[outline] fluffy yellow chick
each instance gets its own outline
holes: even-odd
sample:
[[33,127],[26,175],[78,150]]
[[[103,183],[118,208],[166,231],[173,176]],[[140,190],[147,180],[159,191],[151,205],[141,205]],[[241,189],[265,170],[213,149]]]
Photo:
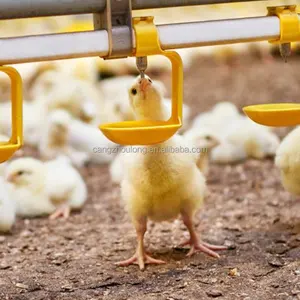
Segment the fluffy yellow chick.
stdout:
[[233,103],[224,101],[225,102],[220,102],[215,105],[211,110],[203,113],[200,113],[194,120],[193,125],[192,123],[192,128],[207,128],[217,133],[220,130],[224,128],[224,126],[228,126],[232,121],[240,116],[240,115],[237,108]]
[[45,163],[29,157],[13,160],[6,169],[5,178],[9,185],[9,196],[16,202],[17,210],[17,214],[24,217],[32,217],[52,214],[49,218],[53,219],[62,215],[66,218],[68,217],[71,209],[78,209],[82,207],[87,197],[87,190],[84,182],[77,170],[73,168],[68,160],[62,157]]
[[101,60],[99,58],[91,57],[84,57],[86,58],[81,58],[62,60],[56,61],[54,62],[55,66],[58,71],[66,74],[78,79],[87,81],[94,84],[97,82],[98,78],[98,71],[97,60]]
[[[6,162],[1,163],[0,166],[0,176],[4,176],[5,169],[8,164],[7,160]],[[0,143],[2,142],[6,143],[4,142],[8,142],[10,138],[6,135],[0,134]]]
[[78,120],[73,119],[69,126],[69,142],[70,146],[78,151],[82,152],[88,155],[90,162],[97,164],[104,164],[108,163],[112,161],[116,155],[118,151],[118,145],[114,143],[107,139],[97,127],[85,123]]
[[198,150],[195,154],[197,157],[197,165],[201,172],[206,176],[208,175],[209,171],[209,163],[211,151],[220,144],[220,139],[212,130],[203,128],[197,129],[192,128],[186,132],[183,136],[190,145],[191,149]]
[[[48,69],[48,63],[42,62],[36,62],[32,63],[25,63],[13,65],[10,66],[14,67],[19,72],[22,78],[23,90],[23,97],[30,99],[30,90],[31,86],[38,76],[39,76],[45,71]],[[1,72],[0,73],[0,96],[1,102],[7,99],[11,98],[10,90],[11,84],[9,77],[5,73]]]
[[69,160],[68,160],[63,157],[45,163],[47,175],[46,184],[46,188],[49,196],[51,200],[57,208],[55,213],[50,216],[50,219],[54,219],[62,215],[66,218],[69,216],[71,210],[80,210],[86,201],[88,194],[86,185],[82,177],[78,171],[71,165]]
[[[37,146],[40,137],[41,131],[40,132],[41,125],[44,119],[45,113],[42,107],[33,102],[23,101],[23,127],[24,143],[33,146]],[[0,119],[0,132],[5,135],[11,135],[11,102],[6,102],[4,103],[0,103],[0,112],[1,110]]]
[[124,175],[125,172],[124,167],[124,159],[126,159],[126,155],[124,154],[126,150],[130,151],[130,147],[126,147],[128,148],[121,148],[121,153],[118,154],[114,159],[110,165],[109,169],[110,175],[112,182],[116,184],[120,184],[122,182]]
[[[121,186],[121,191],[136,230],[138,243],[136,253],[129,259],[118,263],[119,266],[127,266],[137,262],[141,270],[145,269],[145,264],[161,264],[165,262],[153,258],[146,253],[144,246],[144,235],[147,229],[147,220],[151,219],[158,222],[167,220],[171,220],[181,215],[184,223],[188,228],[190,235],[190,240],[183,244],[190,244],[191,248],[188,254],[190,256],[197,251],[202,251],[214,257],[220,257],[214,250],[219,250],[226,249],[226,247],[210,245],[201,241],[197,235],[193,223],[193,218],[195,213],[201,205],[206,192],[206,185],[204,177],[197,167],[195,156],[192,154],[176,152],[176,153],[167,152],[161,149],[167,147],[178,148],[186,146],[183,137],[176,135],[166,142],[152,146],[142,147],[139,149],[147,149],[142,153],[127,153],[124,167],[126,170]],[[138,120],[164,120],[168,117],[168,113],[164,105],[162,96],[160,91],[150,78],[146,77],[142,79],[139,77],[134,83],[129,91],[130,103]]]
[[[126,121],[136,119],[132,108],[130,104],[127,92],[135,78],[134,76],[128,76],[121,76],[113,78],[102,80],[99,85],[99,89],[103,94],[104,99],[105,97],[105,102],[103,111],[105,111],[107,117],[105,121],[106,122]],[[180,131],[184,131],[186,128],[191,114],[190,109],[188,105],[184,104],[183,107],[183,126]],[[166,88],[162,82],[156,80],[156,84],[160,86],[159,87],[163,95],[167,94],[166,93]],[[164,98],[164,102],[171,115],[171,100],[168,98]],[[104,121],[104,118],[100,119]]]
[[251,120],[244,116],[240,116],[240,117],[234,120],[223,130],[221,131],[223,136],[224,140],[230,143],[235,146],[243,148],[247,155],[249,157],[257,159],[263,159],[266,157],[274,156],[278,147],[280,143],[278,136],[269,129],[270,128],[255,123]]
[[247,154],[243,147],[240,145],[241,146],[234,145],[228,142],[224,141],[222,141],[220,145],[213,149],[211,155],[211,160],[216,163],[221,164],[231,164],[243,161],[247,159]]
[[10,183],[9,190],[9,195],[12,200],[16,202],[16,210],[18,215],[26,217],[31,217],[51,214],[55,211],[55,207],[48,195],[46,189],[46,176],[45,167],[43,163],[32,158],[23,158],[12,161],[7,167],[5,174],[6,182]]
[[69,141],[70,132],[70,128],[72,121],[72,117],[67,111],[63,110],[55,110],[50,112],[45,121],[45,125],[43,127],[43,133],[40,138],[39,149],[40,154],[43,159],[53,159],[59,156],[64,155],[70,158],[71,162],[77,167],[81,167],[90,159],[87,153],[77,151],[70,146]]
[[212,150],[212,161],[222,164],[228,164],[240,162],[248,158],[263,159],[274,156],[279,145],[280,141],[276,134],[272,132],[269,128],[257,124],[243,116],[242,115],[227,126],[225,126],[223,130],[219,129],[220,136],[222,136],[221,142],[219,146]]
[[281,180],[284,187],[287,191],[291,193],[296,195],[300,195],[300,180],[299,176],[300,172],[300,160],[299,147],[300,131],[300,127],[297,127],[286,136],[281,143],[276,153],[275,164],[279,169],[281,173]]
[[9,232],[14,224],[16,219],[16,207],[15,202],[11,199],[10,199],[7,188],[2,177],[0,177],[0,189],[1,193],[0,200],[0,232]]
[[55,70],[55,66],[54,65],[52,70],[51,68],[46,72],[45,72],[36,78],[32,83],[30,87],[30,98],[34,100],[39,100],[41,97],[41,95],[45,96],[49,94],[53,89],[54,87],[62,82],[64,82],[66,79],[65,75]]
[[50,91],[42,94],[37,98],[41,105],[45,105],[48,112],[57,109],[65,109],[75,118],[87,123],[98,123],[104,113],[102,110],[103,99],[101,94],[93,84],[84,80],[80,80],[67,75],[59,75],[59,81],[58,81],[52,77],[57,73],[53,72],[47,74],[47,79],[45,73],[45,83],[49,82]]

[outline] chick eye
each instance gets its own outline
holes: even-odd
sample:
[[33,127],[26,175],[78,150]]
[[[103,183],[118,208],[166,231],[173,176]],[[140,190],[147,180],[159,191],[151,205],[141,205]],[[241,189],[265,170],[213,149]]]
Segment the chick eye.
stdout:
[[16,174],[19,176],[23,175],[24,173],[24,171],[20,171]]
[[209,141],[209,140],[213,139],[209,136],[205,136],[205,139]]
[[131,91],[132,94],[135,95],[137,94],[137,91],[134,87]]
[[152,80],[150,79],[147,80],[151,83],[152,83]]

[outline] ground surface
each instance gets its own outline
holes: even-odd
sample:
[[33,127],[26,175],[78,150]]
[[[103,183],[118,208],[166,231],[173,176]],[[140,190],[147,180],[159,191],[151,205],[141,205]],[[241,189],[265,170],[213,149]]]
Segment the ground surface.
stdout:
[[[166,260],[167,264],[163,266],[151,266],[141,273],[136,266],[116,268],[114,262],[127,258],[133,254],[135,246],[135,233],[120,200],[118,187],[112,185],[109,178],[107,167],[89,167],[81,171],[88,182],[90,195],[88,203],[81,213],[73,214],[69,220],[48,221],[47,219],[19,220],[11,235],[0,237],[0,299],[37,300],[131,299],[155,300],[208,299],[215,297],[219,299],[271,300],[276,299],[300,299],[300,201],[290,196],[281,186],[278,172],[271,160],[263,162],[251,161],[234,166],[213,166],[208,181],[210,192],[204,208],[197,216],[197,227],[206,241],[230,245],[231,250],[222,252],[219,260],[212,259],[200,253],[191,258],[184,257],[188,250],[175,247],[188,234],[181,222],[150,225],[146,238],[147,245],[156,257]],[[240,107],[246,104],[281,101],[298,101],[300,94],[300,60],[285,66],[280,60],[266,65],[259,61],[246,57],[236,61],[230,69],[207,61],[198,61],[186,75],[185,86],[186,103],[192,105],[194,114],[208,108],[218,101],[232,101]]]

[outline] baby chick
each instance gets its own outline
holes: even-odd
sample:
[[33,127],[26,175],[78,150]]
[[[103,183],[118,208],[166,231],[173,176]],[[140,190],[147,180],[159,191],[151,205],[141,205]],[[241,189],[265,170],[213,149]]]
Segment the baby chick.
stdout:
[[212,110],[201,114],[195,119],[191,130],[195,130],[196,133],[198,129],[205,128],[209,129],[214,133],[219,136],[220,144],[212,150],[212,161],[220,163],[236,163],[249,157],[257,159],[263,159],[269,156],[274,156],[276,150],[279,145],[279,138],[273,133],[271,128],[257,124],[239,113],[235,105],[229,102],[220,102],[214,106]]
[[11,198],[10,200],[9,195],[7,189],[7,188],[2,177],[0,177],[0,188],[1,192],[0,205],[0,232],[9,232],[14,224],[15,223],[16,215],[16,207],[15,203]]
[[[182,133],[186,131],[190,124],[191,109],[187,104],[183,104],[182,110],[183,116],[182,115],[183,120],[183,124],[181,128],[179,129],[179,133]],[[167,108],[171,115],[172,104],[172,100],[168,98],[164,98],[164,104],[165,104]]]
[[126,158],[126,154],[127,148],[129,152],[130,151],[130,147],[126,147],[122,148],[119,149],[123,149],[120,151],[122,152],[118,154],[114,159],[110,165],[109,170],[111,179],[113,183],[117,184],[121,184],[122,181],[124,176],[125,171],[124,168],[124,161]]
[[69,145],[70,127],[72,121],[72,117],[67,111],[63,110],[54,110],[47,116],[43,132],[40,139],[39,148],[40,154],[43,159],[53,159],[61,155],[65,155],[70,158],[73,164],[78,167],[82,167],[89,159],[89,157],[87,153],[77,151]]
[[100,92],[94,87],[94,85],[86,81],[72,78],[67,78],[66,76],[66,80],[55,85],[50,93],[44,99],[48,111],[59,109],[64,109],[68,111],[73,117],[79,119],[84,122],[88,123],[92,123],[97,121],[99,117],[96,113],[100,114],[101,112],[100,107],[101,109],[102,100]]
[[62,60],[56,61],[54,62],[57,70],[60,72],[64,73],[78,79],[85,80],[93,84],[97,82],[98,78],[98,73],[97,58],[95,57],[83,57],[85,58],[81,58]]
[[6,168],[5,177],[6,182],[9,183],[9,195],[12,200],[16,202],[16,210],[18,215],[26,217],[31,217],[51,214],[56,210],[48,195],[46,189],[46,175],[44,163],[32,158],[21,158],[11,162]]
[[40,100],[42,94],[44,96],[49,94],[53,89],[56,85],[65,80],[65,75],[57,71],[53,65],[53,69],[51,69],[37,77],[31,85],[30,90],[30,98],[34,100]]
[[[45,116],[43,108],[33,102],[23,101],[23,126],[24,142],[26,145],[37,146],[41,133],[40,129],[44,116]],[[11,136],[11,102],[6,102],[4,103],[0,103],[0,112],[1,110],[0,119],[0,133]]]
[[[29,99],[30,91],[30,87],[32,83],[39,74],[42,74],[43,70],[45,70],[45,62],[36,62],[32,63],[23,63],[14,65],[10,65],[13,67],[19,72],[22,78],[23,90],[22,88],[23,93],[23,97]],[[6,99],[10,99],[11,97],[11,83],[9,78],[6,73],[2,72],[0,72],[0,100],[1,102]]]
[[[3,176],[5,171],[6,165],[7,167],[8,162],[7,161],[0,164],[0,176]],[[1,134],[0,135],[0,144],[1,142],[3,143],[8,142],[10,138],[8,136]]]
[[[223,250],[227,247],[210,245],[201,241],[197,235],[193,223],[193,218],[195,213],[201,205],[206,192],[206,185],[204,177],[197,167],[195,156],[191,154],[177,152],[177,153],[162,151],[163,147],[171,147],[175,148],[185,147],[185,141],[183,137],[176,135],[165,142],[152,146],[148,146],[144,149],[149,150],[142,153],[126,153],[126,158],[124,162],[126,171],[121,186],[121,191],[136,230],[138,243],[135,255],[127,260],[118,263],[119,266],[127,266],[137,262],[141,270],[145,269],[145,264],[160,264],[164,263],[162,260],[154,259],[146,253],[144,245],[144,235],[147,229],[147,220],[151,219],[155,221],[160,221],[171,220],[181,215],[184,223],[188,228],[190,235],[190,240],[183,244],[190,244],[191,248],[188,254],[189,257],[197,251],[202,251],[214,257],[220,257],[214,250]],[[155,83],[147,76],[144,78],[138,78],[129,90],[130,103],[138,120],[166,120],[169,114],[163,102],[163,98]]]
[[212,149],[216,148],[220,143],[220,139],[213,131],[208,129],[202,128],[196,130],[192,128],[183,135],[187,142],[191,144],[192,149],[197,150],[196,154],[197,158],[197,165],[201,172],[207,177],[209,170],[209,161]]
[[49,161],[45,163],[47,175],[46,182],[46,186],[47,192],[50,198],[52,203],[57,207],[56,211],[50,217],[50,219],[54,219],[60,216],[64,216],[64,218],[68,218],[71,210],[78,210],[82,208],[87,199],[87,188],[85,183],[83,179],[77,170],[71,165],[69,160],[64,157],[60,157],[55,160]]
[[287,191],[295,195],[300,195],[300,180],[299,176],[300,172],[300,154],[299,147],[300,131],[300,127],[297,127],[286,136],[281,143],[276,153],[275,164],[279,169],[281,173],[281,180],[284,187]]
[[98,124],[103,114],[102,109],[104,103],[101,91],[96,88],[94,83],[84,80],[72,77],[71,74],[60,72],[56,70],[52,70],[45,73],[38,78],[32,88],[31,93],[34,100],[40,107],[46,110],[46,112],[57,109],[65,109],[75,118],[77,118],[87,123],[93,123]]
[[71,209],[78,209],[82,207],[87,197],[87,190],[84,182],[77,170],[73,168],[67,159],[61,158],[51,161],[45,163],[30,157],[13,160],[6,169],[5,179],[9,184],[9,192],[10,198],[16,201],[17,214],[24,217],[32,217],[53,214],[49,217],[52,219],[62,215],[66,218],[68,217]]
[[116,155],[118,151],[118,145],[112,142],[106,138],[98,128],[89,124],[84,123],[79,120],[73,119],[69,126],[69,142],[72,148],[76,149],[78,151],[86,153],[92,163],[100,164],[104,164],[108,163],[112,161]]
[[[112,122],[134,120],[135,116],[132,107],[130,106],[129,99],[127,92],[135,78],[134,76],[127,76],[121,76],[104,80],[100,82],[99,87],[100,90],[103,94],[105,99],[104,110],[107,117],[106,119],[104,116],[100,119],[104,122]],[[183,127],[179,130],[182,131],[187,127],[191,113],[189,105],[183,104]],[[164,96],[166,93],[166,88],[162,82],[158,81],[157,80],[156,84]],[[171,115],[171,99],[167,98],[164,98],[164,103],[167,107]]]
[[195,128],[209,128],[217,132],[218,130],[222,129],[229,124],[236,118],[240,117],[238,110],[235,105],[229,102],[220,102],[213,107],[211,111],[206,112],[202,113],[196,117],[193,123],[192,127]]
[[243,147],[241,146],[237,146],[225,141],[222,141],[220,145],[213,149],[211,155],[211,160],[216,163],[221,164],[230,164],[237,163],[243,161],[247,159],[247,154]]
[[242,147],[246,153],[248,157],[259,159],[263,159],[267,157],[274,156],[279,145],[280,141],[275,133],[271,132],[269,128],[255,123],[251,120],[244,116],[240,116],[240,117],[236,119],[228,126],[221,131],[225,141],[237,147]]

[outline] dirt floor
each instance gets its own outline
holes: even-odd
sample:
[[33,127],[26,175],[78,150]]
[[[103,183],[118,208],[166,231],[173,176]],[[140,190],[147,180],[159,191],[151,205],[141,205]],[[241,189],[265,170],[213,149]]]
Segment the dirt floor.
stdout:
[[[149,224],[146,244],[155,257],[166,260],[168,264],[161,266],[149,266],[141,273],[136,266],[125,268],[115,267],[114,263],[133,254],[135,247],[135,233],[121,202],[118,187],[111,184],[107,167],[90,166],[82,170],[88,184],[90,194],[89,201],[81,213],[74,214],[67,220],[50,221],[46,219],[19,220],[11,235],[0,237],[0,299],[31,300],[82,300],[86,299],[133,300],[229,299],[259,300],[288,299],[300,299],[300,201],[283,190],[278,173],[271,160],[261,162],[252,160],[233,166],[213,166],[208,178],[209,194],[205,204],[196,221],[198,231],[207,242],[229,245],[230,250],[221,252],[221,257],[218,261],[200,253],[190,258],[186,258],[187,249],[176,247],[188,234],[180,220],[174,223]],[[300,91],[300,60],[295,59],[286,64],[279,60],[268,63],[248,57],[241,57],[227,66],[219,65],[209,60],[199,60],[185,76],[185,101],[192,106],[194,114],[207,109],[219,101],[232,101],[241,107],[247,104],[288,101],[298,102]],[[285,129],[278,132],[283,135]]]

